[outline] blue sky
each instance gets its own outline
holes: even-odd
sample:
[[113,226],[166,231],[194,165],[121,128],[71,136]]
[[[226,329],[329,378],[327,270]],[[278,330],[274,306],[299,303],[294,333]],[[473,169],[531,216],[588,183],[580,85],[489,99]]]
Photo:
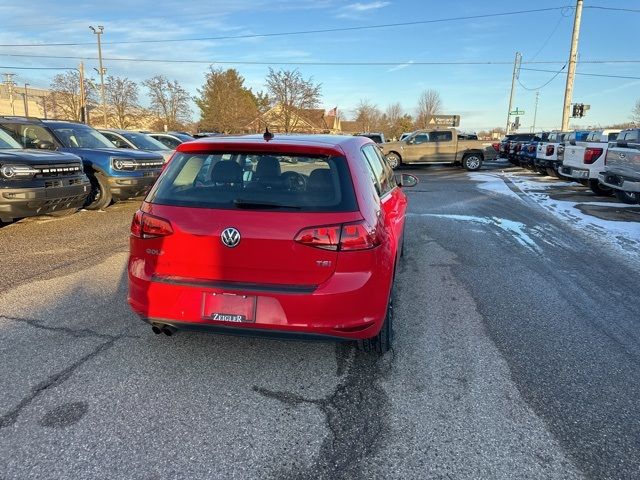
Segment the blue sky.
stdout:
[[[410,62],[485,61],[512,62],[516,51],[523,53],[523,60],[560,62],[523,67],[559,71],[568,56],[573,17],[570,9],[408,26],[314,34],[191,42],[108,45],[110,41],[232,36],[360,26],[428,20],[574,5],[575,0],[501,1],[361,0],[356,2],[327,0],[220,0],[209,2],[156,0],[87,2],[30,0],[26,2],[0,6],[3,27],[0,33],[0,44],[96,42],[87,25],[105,25],[103,56],[143,59],[223,61],[296,62],[396,62],[385,66],[297,66],[303,75],[322,83],[323,107],[338,107],[347,118],[362,98],[383,108],[398,101],[408,113],[414,113],[419,94],[427,88],[441,92],[445,113],[462,115],[462,128],[476,130],[505,125],[512,65],[415,65]],[[637,37],[640,13],[584,9],[579,51],[581,60],[640,60]],[[591,104],[589,114],[580,123],[585,126],[628,121],[633,104],[640,98],[640,80],[577,76],[573,100]],[[10,69],[5,67],[74,67],[80,60],[14,57],[2,54],[22,54],[96,57],[96,45],[33,47],[0,47],[0,71],[16,72],[15,82],[47,87],[55,71]],[[127,76],[137,82],[159,73],[178,80],[193,94],[202,83],[209,65],[105,61],[109,74]],[[565,76],[561,75],[541,90],[537,124],[541,129],[560,126]],[[640,63],[580,64],[577,72],[640,77]],[[221,65],[238,69],[253,90],[262,90],[268,65]],[[535,93],[517,86],[515,105],[527,112],[520,120],[527,131],[532,122]],[[519,79],[525,87],[534,88],[547,82],[554,73],[522,71]],[[640,9],[639,0],[585,0],[585,5]],[[85,61],[88,70],[98,65],[96,60]],[[297,67],[273,65],[275,69]]]

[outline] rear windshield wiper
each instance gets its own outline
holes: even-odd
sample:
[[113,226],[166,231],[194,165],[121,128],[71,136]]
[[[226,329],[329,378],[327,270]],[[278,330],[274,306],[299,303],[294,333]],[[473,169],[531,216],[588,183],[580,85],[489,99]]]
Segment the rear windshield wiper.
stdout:
[[237,207],[242,208],[281,208],[300,209],[300,206],[283,204],[276,202],[263,201],[255,200],[251,200],[236,198],[233,202]]

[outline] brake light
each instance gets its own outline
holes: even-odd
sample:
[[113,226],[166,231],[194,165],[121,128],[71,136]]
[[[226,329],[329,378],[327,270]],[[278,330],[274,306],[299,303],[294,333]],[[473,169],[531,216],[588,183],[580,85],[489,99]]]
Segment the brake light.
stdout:
[[601,148],[588,147],[585,149],[584,156],[584,164],[593,164],[602,154],[604,150]]
[[550,156],[554,154],[555,147],[553,146],[555,145],[547,145],[546,150],[546,156]]
[[362,221],[357,223],[316,227],[312,227],[304,229],[297,234],[295,238],[296,242],[304,245],[328,250],[341,251],[353,251],[369,249],[375,247],[380,244],[379,237],[374,229],[365,222]]
[[134,215],[131,226],[131,235],[135,237],[144,239],[161,237],[170,235],[174,232],[169,221],[138,210]]
[[515,152],[519,152],[521,149],[522,145],[519,143],[518,142],[515,146]]
[[528,147],[528,151],[531,153],[535,152],[536,149],[535,145],[529,145]]
[[500,143],[492,143],[492,146],[497,152],[500,151]]

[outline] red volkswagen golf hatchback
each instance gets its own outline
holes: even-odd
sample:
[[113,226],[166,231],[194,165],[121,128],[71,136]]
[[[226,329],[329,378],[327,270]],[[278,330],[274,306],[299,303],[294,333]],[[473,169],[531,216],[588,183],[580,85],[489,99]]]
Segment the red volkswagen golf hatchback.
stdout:
[[[129,266],[129,302],[134,312],[151,325],[155,333],[173,334],[177,329],[195,329],[221,333],[348,339],[357,340],[360,349],[382,353],[390,348],[392,332],[392,293],[394,276],[402,247],[407,199],[376,145],[365,136],[277,135],[272,140],[262,136],[212,137],[182,144],[132,219]],[[415,185],[417,178],[403,174],[403,183]]]

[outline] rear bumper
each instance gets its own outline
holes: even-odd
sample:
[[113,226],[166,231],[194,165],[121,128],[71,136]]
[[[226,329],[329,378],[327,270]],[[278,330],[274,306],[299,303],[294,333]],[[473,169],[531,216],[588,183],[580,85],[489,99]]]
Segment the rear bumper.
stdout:
[[[212,282],[208,285],[178,284],[144,278],[143,267],[135,260],[129,260],[129,293],[128,300],[132,310],[147,322],[171,325],[179,329],[184,329],[236,334],[284,337],[355,339],[371,338],[379,332],[385,317],[392,276],[391,271],[376,276],[369,272],[352,272],[336,273],[326,282],[307,292],[281,290],[222,286]],[[203,299],[206,294],[221,293],[256,296],[255,322],[226,322],[203,318]]]
[[558,171],[562,176],[578,180],[585,180],[589,179],[590,172],[586,169],[581,169],[569,166],[561,166]]
[[[17,188],[0,188],[0,218],[6,221],[13,219],[40,215],[72,208],[81,208],[91,189],[90,183],[86,177],[81,179],[72,179],[56,180],[57,186],[40,186]],[[70,181],[75,184],[69,185]]]
[[149,175],[132,177],[116,176],[108,177],[108,183],[112,196],[116,200],[123,200],[141,196],[147,194],[160,174],[160,170],[150,172],[145,172]]
[[598,177],[599,182],[606,186],[617,190],[621,190],[631,192],[640,192],[640,179],[633,179],[612,173],[606,172],[604,173],[600,173]]

